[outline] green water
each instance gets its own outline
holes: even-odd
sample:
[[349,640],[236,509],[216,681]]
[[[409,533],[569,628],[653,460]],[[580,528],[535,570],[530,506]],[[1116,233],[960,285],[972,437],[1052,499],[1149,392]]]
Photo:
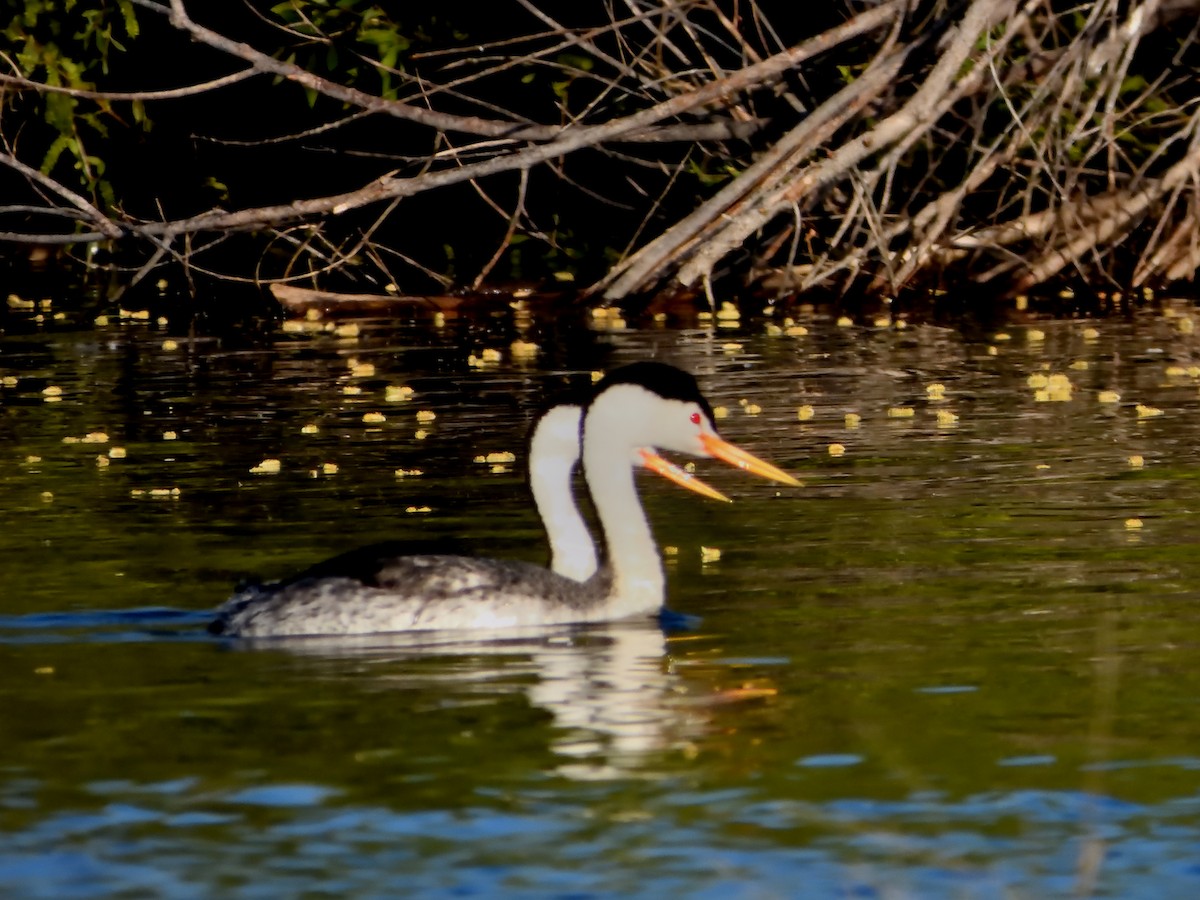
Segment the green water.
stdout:
[[[761,321],[733,329],[567,334],[533,324],[537,358],[512,360],[513,323],[363,322],[360,335],[189,336],[181,327],[74,317],[43,323],[10,313],[0,344],[0,460],[0,891],[12,897],[646,896],[745,897],[1192,897],[1200,893],[1200,557],[1200,355],[1186,306],[1121,321],[1011,323],[1001,335],[931,327],[844,327],[815,314],[803,335],[767,335]],[[643,480],[643,497],[668,559],[670,607],[693,618],[667,631],[646,621],[481,639],[310,641],[252,648],[207,637],[204,617],[245,574],[275,577],[347,548],[387,538],[460,538],[486,555],[545,560],[520,470],[525,432],[536,409],[564,386],[589,384],[592,371],[653,356],[698,375],[728,437],[800,476],[803,489],[779,487],[702,460],[698,474],[737,501],[725,506]],[[1067,376],[1071,395],[1038,400],[1039,378]],[[503,472],[475,458],[504,450],[518,456]],[[472,366],[467,356],[498,348],[500,362]],[[412,386],[412,400],[387,401],[386,386]],[[265,458],[280,459],[278,474],[250,473]]]

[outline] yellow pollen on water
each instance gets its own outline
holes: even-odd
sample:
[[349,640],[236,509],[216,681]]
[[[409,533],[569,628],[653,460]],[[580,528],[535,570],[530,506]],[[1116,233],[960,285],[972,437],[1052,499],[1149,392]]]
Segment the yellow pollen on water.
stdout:
[[1065,402],[1072,399],[1073,391],[1073,386],[1068,377],[1061,373],[1053,373],[1048,376],[1042,376],[1036,373],[1027,379],[1031,386],[1042,385],[1035,390],[1034,400],[1038,402]]
[[510,352],[513,359],[522,360],[528,360],[535,359],[540,349],[537,343],[520,340],[515,340],[510,347]]
[[723,301],[720,308],[716,314],[717,320],[735,320],[740,319],[740,310],[731,302],[727,301]]

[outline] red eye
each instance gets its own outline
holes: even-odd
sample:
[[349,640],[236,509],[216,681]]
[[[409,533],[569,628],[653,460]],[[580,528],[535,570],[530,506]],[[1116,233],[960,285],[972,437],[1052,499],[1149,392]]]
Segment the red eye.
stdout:
[[699,425],[701,422],[701,414],[698,412],[693,412],[690,417],[691,422],[696,425]]

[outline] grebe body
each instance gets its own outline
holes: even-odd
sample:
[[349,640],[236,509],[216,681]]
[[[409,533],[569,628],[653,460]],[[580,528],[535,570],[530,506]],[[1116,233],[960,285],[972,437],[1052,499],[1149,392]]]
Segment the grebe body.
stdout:
[[[541,456],[553,460],[542,484],[530,477],[536,499],[540,490],[551,491],[537,500],[551,538],[553,570],[523,562],[434,554],[389,557],[367,552],[366,564],[340,570],[340,562],[355,557],[355,550],[283,581],[242,590],[220,609],[210,631],[242,637],[363,634],[434,629],[487,629],[605,621],[659,612],[665,599],[662,563],[634,484],[634,468],[643,464],[698,492],[722,496],[659,458],[651,448],[720,459],[752,473],[794,485],[795,478],[718,437],[710,408],[691,375],[668,365],[647,362],[616,369],[598,383],[582,412],[582,439],[570,440],[570,412],[562,413],[548,445],[566,434],[566,451]],[[597,567],[595,553],[586,554],[592,542],[570,495],[570,474],[574,459],[562,469],[562,460],[581,452],[586,482],[599,518],[606,550],[606,566]],[[535,430],[530,456],[539,458],[539,434]]]

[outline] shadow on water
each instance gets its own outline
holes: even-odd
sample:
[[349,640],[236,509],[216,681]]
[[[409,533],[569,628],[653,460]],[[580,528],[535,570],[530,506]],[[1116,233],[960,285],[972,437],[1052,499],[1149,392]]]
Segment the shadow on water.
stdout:
[[[360,322],[358,332],[279,334],[264,342],[196,339],[148,324],[39,325],[0,335],[0,560],[0,728],[7,750],[0,768],[0,885],[12,896],[702,896],[836,896],[895,897],[1194,896],[1200,888],[1199,639],[1200,363],[1186,306],[1105,322],[1014,322],[1005,333],[970,335],[931,326],[844,326],[823,317],[725,328],[597,332],[563,350],[538,325],[507,320],[442,332],[427,323]],[[203,626],[240,577],[278,578],[348,548],[383,540],[460,541],[482,554],[544,562],[544,542],[522,486],[523,438],[536,408],[568,384],[590,384],[592,370],[653,356],[696,372],[730,438],[801,476],[804,489],[780,489],[701,462],[700,475],[737,502],[718,506],[649,481],[641,489],[667,562],[670,601],[684,627],[637,622],[489,636],[432,635],[240,643],[210,638]],[[512,349],[517,334],[546,348],[527,359]]]

